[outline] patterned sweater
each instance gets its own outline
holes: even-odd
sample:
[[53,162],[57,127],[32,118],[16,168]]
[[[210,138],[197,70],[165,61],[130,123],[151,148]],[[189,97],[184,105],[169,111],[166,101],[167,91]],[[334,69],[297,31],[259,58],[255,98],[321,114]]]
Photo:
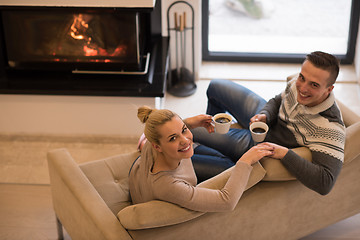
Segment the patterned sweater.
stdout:
[[335,98],[332,92],[326,100],[317,106],[309,107],[300,104],[296,101],[297,95],[295,80],[294,78],[288,84],[284,92],[276,96],[268,102],[261,112],[267,115],[267,122],[270,127],[269,132],[265,141],[273,142],[291,148],[304,146],[309,148],[312,154],[312,163],[305,160],[290,150],[286,156],[281,160],[285,167],[300,181],[306,186],[323,195],[329,193],[332,188],[341,169],[344,156],[345,132],[344,124],[341,117],[341,113],[335,102]]

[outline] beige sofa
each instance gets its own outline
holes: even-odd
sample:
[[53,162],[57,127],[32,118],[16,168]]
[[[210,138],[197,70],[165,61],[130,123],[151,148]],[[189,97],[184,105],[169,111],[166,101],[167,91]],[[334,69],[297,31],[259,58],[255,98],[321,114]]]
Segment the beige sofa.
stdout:
[[[121,155],[83,164],[77,165],[66,149],[56,149],[48,153],[48,161],[54,209],[59,221],[59,236],[61,237],[61,223],[73,240],[80,239],[88,240],[93,239],[154,239],[158,240],[163,239],[169,240],[180,239],[244,239],[248,240],[275,239],[298,239],[329,225],[356,214],[360,212],[360,117],[351,111],[343,104],[339,103],[346,126],[345,160],[344,166],[332,191],[327,196],[322,196],[305,187],[288,173],[277,160],[269,158],[261,160],[261,164],[255,165],[248,184],[248,188],[243,195],[234,211],[217,213],[204,213],[191,211],[169,203],[158,201],[154,201],[143,204],[131,205],[128,187],[128,172],[132,163],[138,156],[137,152]],[[221,174],[200,184],[202,187],[219,188],[225,184],[229,174],[230,169]],[[307,158],[311,157],[308,150],[300,147],[296,151]]]

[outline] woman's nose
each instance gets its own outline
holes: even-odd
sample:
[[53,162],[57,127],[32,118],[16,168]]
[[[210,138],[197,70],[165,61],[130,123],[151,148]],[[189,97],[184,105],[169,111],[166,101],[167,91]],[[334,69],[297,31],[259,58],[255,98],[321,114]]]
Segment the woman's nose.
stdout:
[[184,145],[187,144],[190,140],[184,135],[181,135],[180,142],[183,146]]

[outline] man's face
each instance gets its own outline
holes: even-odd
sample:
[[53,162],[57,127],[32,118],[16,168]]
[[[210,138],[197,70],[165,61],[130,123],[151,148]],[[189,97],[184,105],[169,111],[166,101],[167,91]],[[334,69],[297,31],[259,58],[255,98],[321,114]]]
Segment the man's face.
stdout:
[[333,86],[328,86],[328,80],[331,74],[327,71],[316,67],[309,61],[306,59],[302,66],[301,71],[298,78],[296,82],[297,94],[297,100],[299,104],[302,104],[308,107],[313,107],[323,102],[329,95],[333,88]]

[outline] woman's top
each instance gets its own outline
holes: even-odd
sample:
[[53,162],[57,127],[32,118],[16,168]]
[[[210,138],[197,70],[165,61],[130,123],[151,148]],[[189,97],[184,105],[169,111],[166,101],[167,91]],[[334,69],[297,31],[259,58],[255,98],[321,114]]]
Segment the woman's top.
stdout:
[[252,167],[244,162],[238,161],[232,170],[231,175],[223,188],[219,190],[196,187],[197,181],[191,159],[182,159],[176,170],[162,171],[155,173],[151,171],[154,164],[153,151],[151,143],[147,142],[143,148],[141,156],[134,164],[130,172],[129,181],[130,195],[134,204],[141,203],[153,200],[160,200],[170,202],[192,210],[206,212],[216,212],[232,210],[234,209],[246,187]]

